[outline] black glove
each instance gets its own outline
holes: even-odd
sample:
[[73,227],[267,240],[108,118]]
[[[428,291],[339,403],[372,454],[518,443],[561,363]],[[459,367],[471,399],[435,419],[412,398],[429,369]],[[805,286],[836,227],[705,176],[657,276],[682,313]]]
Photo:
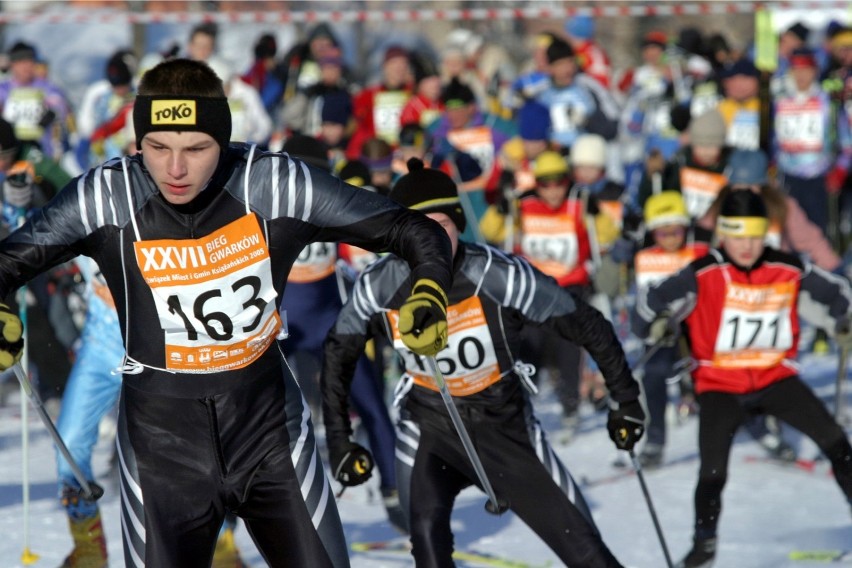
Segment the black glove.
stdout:
[[40,127],[45,128],[49,127],[54,121],[57,117],[55,112],[51,109],[47,108],[44,112],[38,124]]
[[618,449],[630,451],[641,438],[644,432],[645,413],[638,399],[627,402],[619,403],[618,409],[611,409],[608,416],[607,427],[610,437],[616,445]]
[[500,191],[498,192],[494,203],[497,210],[501,215],[508,215],[512,210],[512,205],[516,198],[514,187],[515,185],[514,172],[508,171],[503,171],[502,173],[499,187]]
[[346,487],[359,485],[367,481],[371,476],[373,465],[373,459],[369,451],[359,444],[346,440],[339,443],[329,443],[329,458],[334,478]]
[[412,288],[412,293],[399,310],[399,317],[398,328],[402,340],[406,347],[416,354],[434,356],[446,346],[448,338],[446,311],[448,301],[445,293],[434,281],[426,279],[419,279]]
[[24,344],[23,337],[23,327],[20,318],[14,313],[4,304],[0,304],[0,371],[8,369],[21,359]]

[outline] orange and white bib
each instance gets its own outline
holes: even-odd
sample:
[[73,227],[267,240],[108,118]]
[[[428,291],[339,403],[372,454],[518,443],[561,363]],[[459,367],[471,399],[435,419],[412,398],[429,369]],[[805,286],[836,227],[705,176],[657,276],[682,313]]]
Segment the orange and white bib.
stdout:
[[[452,396],[468,396],[481,391],[500,380],[501,376],[496,354],[480,299],[474,295],[459,303],[449,306],[447,310],[448,334],[448,346],[436,356],[436,361]],[[406,372],[416,384],[435,391],[439,390],[423,359],[406,348],[401,339],[398,329],[399,314],[397,309],[388,313],[392,331],[395,349],[402,355]]]
[[565,212],[554,215],[540,215],[533,213],[525,213],[521,218],[522,237],[521,242],[521,253],[537,268],[546,274],[557,279],[566,275],[574,269],[578,262],[579,252],[579,244],[575,217]]
[[673,252],[666,252],[661,250],[647,249],[637,252],[634,261],[634,266],[637,289],[646,289],[652,285],[676,273],[696,258],[696,252],[690,248],[683,248]]
[[681,192],[685,201],[689,215],[693,218],[699,218],[703,216],[716,198],[721,189],[727,182],[727,178],[722,174],[690,167],[683,167],[680,172]]
[[719,368],[770,368],[782,362],[786,353],[794,344],[791,315],[796,295],[795,282],[785,282],[755,285],[751,285],[727,281],[723,309],[716,340],[712,366]]
[[288,278],[288,282],[301,283],[309,283],[318,281],[334,273],[337,259],[337,247],[336,243],[316,242],[305,247],[300,253],[293,265]]
[[138,241],[134,243],[137,263],[146,282],[151,289],[164,336],[166,370],[196,373],[210,373],[245,367],[258,358],[274,340],[282,324],[275,306],[276,293],[272,280],[271,265],[268,248],[256,218],[252,213],[246,215],[202,238],[177,240],[169,239]]

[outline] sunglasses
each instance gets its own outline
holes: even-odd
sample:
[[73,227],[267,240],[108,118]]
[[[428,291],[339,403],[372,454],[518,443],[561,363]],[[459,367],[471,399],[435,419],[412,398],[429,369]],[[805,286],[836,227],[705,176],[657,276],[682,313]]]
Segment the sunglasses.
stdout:
[[537,178],[536,181],[537,184],[542,187],[555,187],[560,186],[565,184],[568,178],[564,176],[558,176],[560,177]]
[[666,228],[654,229],[653,233],[655,237],[659,238],[678,237],[685,235],[685,227],[678,226],[676,227]]

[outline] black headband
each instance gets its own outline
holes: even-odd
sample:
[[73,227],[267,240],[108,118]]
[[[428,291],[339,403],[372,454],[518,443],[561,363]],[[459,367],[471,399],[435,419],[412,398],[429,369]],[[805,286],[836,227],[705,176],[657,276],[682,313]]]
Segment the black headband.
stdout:
[[133,111],[133,116],[137,150],[141,150],[141,141],[147,133],[155,131],[199,131],[210,135],[224,151],[228,146],[231,134],[231,113],[226,97],[200,97],[184,95],[136,95]]

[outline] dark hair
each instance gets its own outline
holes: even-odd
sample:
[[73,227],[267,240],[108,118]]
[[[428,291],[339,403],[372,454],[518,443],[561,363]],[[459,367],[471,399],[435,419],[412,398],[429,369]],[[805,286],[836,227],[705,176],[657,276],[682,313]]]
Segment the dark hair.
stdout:
[[226,97],[222,81],[217,75],[206,63],[182,58],[165,60],[149,70],[142,76],[137,91],[139,95],[155,96],[160,95],[180,95],[202,97]]
[[[765,184],[760,186],[760,194],[764,203],[768,218],[772,222],[778,223],[781,227],[785,226],[787,214],[787,206],[785,194],[772,185]],[[706,214],[711,216],[714,220],[718,217],[722,204],[730,193],[741,191],[751,193],[751,190],[735,190],[732,185],[726,184],[720,191],[716,198],[708,209]]]
[[206,23],[201,23],[193,27],[190,34],[190,39],[194,38],[197,34],[206,35],[210,36],[215,43],[218,33],[218,27],[216,23],[208,23],[204,22]]
[[763,217],[768,218],[768,214],[766,204],[763,198],[758,194],[751,191],[730,191],[722,201],[719,211],[720,216],[729,217]]

